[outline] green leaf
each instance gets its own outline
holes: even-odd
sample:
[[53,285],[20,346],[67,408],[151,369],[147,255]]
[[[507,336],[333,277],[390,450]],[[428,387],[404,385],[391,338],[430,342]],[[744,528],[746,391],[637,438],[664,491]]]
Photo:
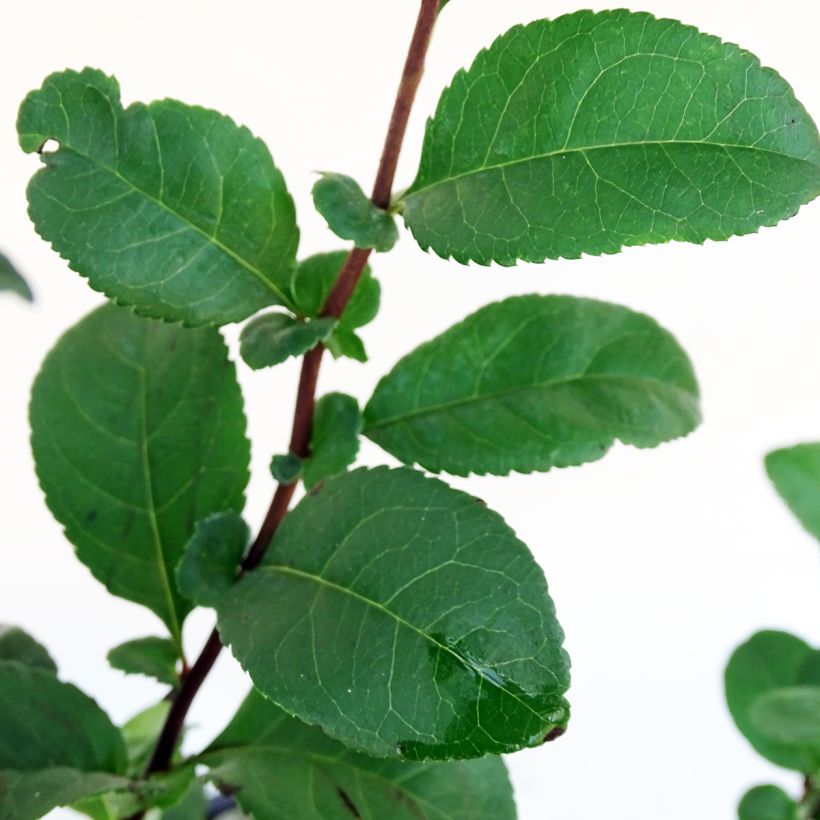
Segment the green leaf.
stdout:
[[30,635],[18,627],[4,625],[0,624],[0,661],[16,661],[25,665],[42,669],[57,674],[57,666],[46,649]]
[[528,295],[488,305],[402,359],[380,383],[365,410],[365,435],[404,462],[454,474],[528,472],[579,464],[601,458],[616,439],[638,447],[651,447],[689,433],[699,423],[698,388],[689,360],[674,338],[651,318],[612,304],[570,297]]
[[110,650],[107,656],[109,664],[114,668],[129,674],[138,674],[154,678],[160,682],[172,686],[178,685],[179,681],[176,668],[180,657],[178,648],[174,642],[166,638],[151,636],[128,641]]
[[171,705],[169,700],[163,700],[141,711],[128,720],[121,729],[128,756],[128,773],[134,776],[140,776],[144,772],[168,714]]
[[810,443],[777,450],[768,454],[765,460],[766,470],[776,489],[794,514],[811,534],[820,540],[820,443]]
[[215,514],[198,523],[194,534],[188,545],[177,569],[178,586],[183,595],[201,606],[215,606],[222,597],[236,582],[238,568],[248,546],[250,535],[249,528],[240,515],[232,511]]
[[786,687],[769,691],[763,694],[753,702],[751,710],[751,720],[757,732],[775,743],[798,749],[808,756],[814,758],[814,765],[805,771],[812,774],[820,768],[820,685]]
[[194,330],[138,317],[128,310],[110,304],[90,314],[62,337],[45,361],[33,387],[31,404],[32,444],[38,475],[52,513],[63,526],[79,557],[113,593],[151,608],[167,625],[178,644],[181,624],[191,605],[175,588],[174,571],[196,522],[214,512],[242,508],[248,475],[249,452],[240,390],[219,331],[207,328]]
[[384,210],[374,205],[355,180],[342,174],[325,172],[321,175],[319,180],[313,186],[312,193],[314,204],[317,210],[326,220],[331,231],[341,238],[353,241],[357,248],[373,248],[378,252],[390,251],[398,239],[398,232],[393,217]]
[[353,752],[320,731],[296,720],[253,689],[228,727],[204,754],[202,760],[211,767],[212,778],[237,790],[236,797],[244,810],[266,820],[289,820],[293,818],[389,818],[393,820],[516,820],[511,788],[503,762],[497,757],[446,763],[413,763],[388,759],[377,759]]
[[725,674],[725,690],[728,707],[739,729],[757,751],[775,764],[804,773],[813,771],[815,763],[813,756],[761,733],[756,724],[753,713],[755,704],[760,697],[776,690],[797,685],[820,686],[820,663],[812,662],[820,653],[797,637],[784,632],[764,631],[756,634],[735,650],[727,666]]
[[398,206],[420,246],[459,261],[502,264],[617,252],[625,246],[680,241],[701,243],[751,233],[790,217],[820,193],[820,138],[813,122],[786,82],[746,51],[677,22],[622,10],[594,13],[589,10],[513,28],[477,56],[470,70],[457,73],[427,126],[418,175]]
[[474,757],[538,745],[550,731],[567,723],[569,712],[563,695],[569,684],[568,660],[542,570],[503,520],[473,497],[410,469],[360,469],[327,480],[319,491],[305,497],[279,528],[260,566],[240,580],[218,608],[220,634],[261,691],[292,714],[323,729],[352,748],[376,756],[416,760]]
[[773,785],[766,785],[753,788],[744,796],[738,808],[739,820],[797,820],[797,805],[782,789]]
[[[0,820],[37,820],[47,814],[51,809],[127,787],[130,781],[115,775],[99,772],[86,772],[64,767],[53,767],[34,771],[19,772],[11,771],[0,771]],[[109,817],[97,813],[97,817]]]
[[309,490],[321,480],[344,471],[356,460],[359,448],[359,438],[362,426],[362,418],[356,398],[340,393],[331,393],[321,398],[316,404],[310,444],[310,456],[304,466],[303,475],[305,485]]
[[54,73],[22,103],[18,120],[19,143],[26,152],[38,151],[50,138],[60,144],[57,151],[41,154],[45,167],[34,176],[28,188],[29,212],[39,233],[97,290],[147,316],[183,321],[191,325],[236,322],[271,304],[290,305],[287,292],[299,238],[293,202],[266,146],[248,131],[217,112],[171,100],[122,107],[118,82],[95,69]]
[[0,769],[27,772],[54,767],[68,767],[86,772],[96,771],[120,774],[126,770],[126,752],[121,734],[95,702],[74,686],[60,681],[51,671],[28,666],[12,661],[1,661],[0,666]]
[[274,480],[281,484],[291,484],[301,476],[304,464],[304,460],[290,451],[290,453],[274,455],[271,461],[270,470]]
[[360,337],[353,330],[347,329],[338,330],[338,328],[326,342],[326,346],[335,359],[343,357],[350,358],[360,362],[366,362],[368,358],[364,344]]
[[17,294],[27,301],[33,302],[33,295],[28,285],[25,280],[13,264],[4,254],[0,253],[0,291],[6,290]]
[[[294,275],[292,286],[292,296],[299,312],[304,316],[314,318],[318,317],[348,256],[347,252],[341,251],[314,255],[300,263]],[[366,266],[347,306],[342,314],[336,329],[336,333],[350,332],[371,322],[378,312],[380,301],[380,285],[372,276],[370,267]]]
[[267,313],[253,320],[243,328],[240,339],[240,352],[243,359],[252,369],[261,369],[279,364],[291,357],[301,355],[307,352],[326,339],[332,332],[337,321],[332,318],[319,318],[306,322],[281,313]]
[[205,820],[207,813],[207,799],[202,785],[198,781],[191,784],[188,791],[179,803],[163,812],[160,820]]

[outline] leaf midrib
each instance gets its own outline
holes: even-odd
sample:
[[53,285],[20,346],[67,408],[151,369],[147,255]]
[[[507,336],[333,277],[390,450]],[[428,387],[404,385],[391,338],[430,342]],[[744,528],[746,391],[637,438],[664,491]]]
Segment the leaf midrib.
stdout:
[[721,143],[704,140],[644,140],[574,147],[570,148],[564,147],[552,151],[531,155],[521,158],[478,167],[456,174],[450,174],[418,188],[412,186],[402,199],[405,203],[416,196],[429,191],[439,186],[455,182],[461,179],[496,170],[501,170],[519,165],[550,158],[575,154],[583,155],[587,152],[635,147],[654,146],[676,146],[689,145],[720,149],[728,152],[732,150],[751,151],[772,155],[808,165],[814,170],[818,170],[818,165],[810,160],[770,149],[737,144]]
[[567,377],[528,384],[517,385],[490,392],[475,394],[411,410],[366,424],[363,434],[367,435],[371,431],[419,417],[434,414],[465,405],[495,400],[513,395],[519,392],[542,389],[548,389],[585,380],[618,381],[637,382],[643,384],[656,385],[674,393],[678,393],[690,399],[697,399],[696,395],[682,387],[663,381],[658,378],[621,374],[593,373],[582,373]]
[[[447,645],[441,643],[423,630],[403,618],[380,602],[359,593],[354,590],[331,581],[313,573],[307,572],[290,566],[278,564],[264,564],[256,572],[279,572],[286,575],[291,575],[314,582],[333,590],[350,596],[380,611],[397,622],[397,624],[411,630],[419,635],[442,651],[452,656],[463,669],[469,669],[465,664],[464,658]],[[481,674],[479,670],[472,668],[473,672],[483,681],[499,689],[516,701],[533,715],[543,722],[546,718],[534,709],[517,695],[505,687],[500,687],[491,679]]]

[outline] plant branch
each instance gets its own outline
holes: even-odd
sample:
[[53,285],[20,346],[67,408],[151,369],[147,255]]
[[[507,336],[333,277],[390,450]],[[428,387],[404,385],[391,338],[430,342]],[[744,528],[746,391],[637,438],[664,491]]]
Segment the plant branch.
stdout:
[[[385,210],[389,205],[396,169],[410,113],[423,72],[425,58],[441,0],[421,0],[420,8],[393,109],[371,198],[374,204]],[[167,769],[183,729],[186,716],[194,698],[214,664],[223,646],[218,631],[214,629],[197,659],[182,679],[180,688],[175,696],[146,771],[146,776]],[[289,449],[298,456],[305,457],[309,454],[311,430],[317,384],[324,348],[321,344],[304,355],[297,394]],[[262,559],[279,525],[286,515],[297,484],[278,485],[260,530],[241,566],[241,573],[253,570]],[[321,311],[322,316],[340,317],[348,303],[367,263],[371,250],[354,248],[348,256]]]

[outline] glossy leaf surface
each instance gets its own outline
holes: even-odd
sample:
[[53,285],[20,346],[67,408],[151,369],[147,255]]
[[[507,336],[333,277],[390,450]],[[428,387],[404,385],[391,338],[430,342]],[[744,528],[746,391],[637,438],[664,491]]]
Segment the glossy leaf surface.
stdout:
[[127,309],[108,305],[95,311],[67,332],[47,357],[34,385],[30,409],[33,450],[39,479],[52,513],[63,526],[79,557],[113,593],[151,608],[166,623],[177,642],[183,618],[191,606],[177,591],[173,573],[197,521],[214,512],[242,508],[248,475],[249,443],[245,437],[242,398],[225,345],[216,329],[191,329],[138,317]]
[[290,820],[297,817],[307,820],[344,820],[351,817],[378,820],[516,820],[512,791],[502,760],[493,756],[478,760],[443,763],[419,763],[373,758],[352,751],[315,728],[293,718],[253,689],[231,723],[206,752],[202,759],[211,767],[211,776],[234,789],[240,805],[254,816],[271,820]]
[[418,175],[400,203],[406,222],[422,247],[459,261],[502,264],[617,252],[623,247],[676,240],[700,243],[750,233],[789,217],[820,193],[820,139],[815,125],[786,82],[749,53],[673,20],[659,20],[648,14],[619,10],[596,13],[585,11],[514,27],[479,54],[469,70],[457,73],[427,127]]
[[377,756],[402,757],[415,760],[476,757],[540,744],[553,728],[566,725],[569,712],[563,695],[569,684],[568,659],[561,646],[563,638],[540,566],[500,517],[474,498],[409,469],[360,469],[327,480],[317,492],[308,496],[285,518],[260,566],[237,583],[218,608],[220,634],[261,691],[291,713],[358,750]]
[[691,432],[700,421],[698,388],[689,360],[674,338],[651,318],[612,304],[570,297],[528,295],[488,305],[402,359],[379,384],[365,410],[365,435],[407,464],[417,463],[427,469],[457,474],[527,472],[579,464],[601,458],[616,439],[638,447],[651,447]]
[[287,288],[299,242],[293,203],[265,145],[248,131],[217,112],[167,99],[123,108],[117,81],[95,69],[54,73],[22,103],[18,120],[19,140],[25,152],[38,151],[49,139],[58,142],[58,150],[41,155],[45,165],[33,178],[28,189],[29,213],[38,231],[92,287],[146,315],[198,325],[236,322],[271,304],[289,304]]

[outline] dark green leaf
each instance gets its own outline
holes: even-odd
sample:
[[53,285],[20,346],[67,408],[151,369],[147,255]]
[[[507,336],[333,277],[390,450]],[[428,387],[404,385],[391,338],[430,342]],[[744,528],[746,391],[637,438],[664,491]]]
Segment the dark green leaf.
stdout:
[[45,648],[31,636],[20,628],[12,626],[0,625],[0,661],[16,661],[26,665],[43,669],[55,673],[57,672],[57,666]]
[[28,285],[22,276],[13,264],[4,254],[0,253],[0,291],[7,290],[17,294],[29,302],[33,301],[33,295]]
[[109,651],[107,658],[112,667],[128,674],[139,674],[154,678],[160,682],[174,687],[180,682],[176,670],[180,652],[174,642],[166,638],[150,636],[125,642]]
[[314,185],[312,192],[314,204],[317,210],[326,220],[331,231],[341,238],[353,241],[357,248],[373,248],[379,252],[390,251],[398,239],[398,233],[393,217],[384,210],[376,206],[366,195],[356,181],[349,177],[338,173],[323,173],[320,178]]
[[[28,772],[0,771],[0,820],[37,820],[47,814],[51,809],[115,790],[127,787],[130,782],[125,778],[101,772],[86,772],[64,767],[53,767]],[[98,814],[93,816],[107,819],[113,815]]]
[[38,475],[52,513],[62,523],[81,560],[115,594],[149,607],[164,620],[178,644],[182,621],[191,606],[175,589],[174,572],[195,523],[213,512],[243,508],[243,491],[248,479],[249,444],[244,435],[245,421],[235,371],[218,331],[207,328],[194,330],[138,317],[126,309],[110,305],[93,312],[65,334],[47,358],[34,385],[30,410],[33,448]]
[[303,469],[304,485],[309,489],[323,479],[344,471],[355,461],[358,454],[362,420],[358,404],[355,398],[341,393],[331,393],[321,398],[316,404],[313,422],[310,449],[311,454]]
[[62,682],[50,671],[27,666],[13,661],[1,661],[0,666],[0,769],[27,772],[54,767],[68,767],[87,772],[97,771],[120,774],[126,770],[126,752],[121,734],[95,702],[74,686]]
[[179,803],[163,812],[160,820],[205,820],[207,813],[207,801],[203,787],[197,780],[190,787],[188,791]]
[[473,497],[410,469],[360,469],[327,480],[319,491],[304,498],[279,529],[260,567],[241,579],[218,608],[220,634],[261,691],[291,713],[358,750],[380,757],[403,757],[414,760],[474,757],[538,745],[553,728],[566,725],[570,713],[563,695],[569,684],[568,659],[561,646],[563,637],[540,567],[502,519]]
[[690,362],[674,338],[649,317],[615,305],[570,296],[518,296],[485,307],[407,356],[380,383],[365,410],[365,434],[403,462],[453,474],[526,472],[579,464],[601,458],[616,439],[640,447],[651,447],[691,432],[699,421],[698,388]]
[[767,472],[776,489],[794,514],[811,534],[820,540],[820,443],[809,443],[782,449],[770,453],[766,456],[765,463]]
[[751,710],[751,718],[754,728],[762,736],[775,743],[785,745],[801,751],[809,757],[814,759],[814,765],[805,771],[811,774],[820,768],[820,685],[816,686],[798,686],[775,689],[764,693],[753,702]]
[[183,595],[202,606],[214,606],[237,581],[237,570],[249,543],[249,528],[242,518],[232,511],[215,514],[198,523],[194,534],[185,551],[177,570],[178,586]]
[[804,773],[813,771],[814,760],[812,756],[763,734],[759,731],[753,718],[754,704],[760,697],[772,691],[801,684],[820,687],[820,664],[811,665],[811,659],[820,653],[798,638],[787,633],[774,631],[764,631],[756,634],[734,652],[727,666],[725,674],[725,688],[728,707],[739,729],[759,753],[778,765]]
[[297,480],[301,475],[304,464],[303,459],[291,452],[284,454],[280,454],[273,456],[270,466],[270,470],[273,477],[279,484],[290,484]]
[[616,252],[625,246],[678,240],[700,243],[753,232],[791,216],[820,193],[820,139],[815,125],[784,80],[747,52],[677,22],[622,10],[594,13],[589,10],[513,28],[478,55],[470,70],[459,72],[441,98],[434,118],[428,123],[418,175],[399,205],[420,246],[459,260],[501,264]]
[[351,751],[316,728],[291,717],[253,690],[231,723],[202,757],[216,780],[238,790],[237,797],[244,810],[266,820],[290,820],[297,817],[333,820],[349,817],[391,820],[516,820],[512,792],[503,762],[497,757],[449,763],[417,763],[368,757]]
[[287,291],[299,240],[293,203],[265,145],[248,131],[217,112],[171,100],[122,107],[118,82],[95,69],[54,73],[22,103],[18,121],[19,142],[26,152],[37,151],[49,138],[59,142],[59,150],[42,155],[45,166],[33,178],[28,188],[29,212],[39,233],[96,289],[146,315],[194,324],[219,324],[238,321],[271,304],[290,304]]
[[771,785],[752,788],[743,798],[738,808],[739,820],[797,820],[797,806],[791,798],[779,787]]
[[320,318],[305,322],[282,313],[267,313],[253,320],[243,328],[240,339],[240,352],[243,359],[252,369],[261,369],[279,364],[291,357],[302,355],[327,338],[332,332],[337,320],[330,318]]

